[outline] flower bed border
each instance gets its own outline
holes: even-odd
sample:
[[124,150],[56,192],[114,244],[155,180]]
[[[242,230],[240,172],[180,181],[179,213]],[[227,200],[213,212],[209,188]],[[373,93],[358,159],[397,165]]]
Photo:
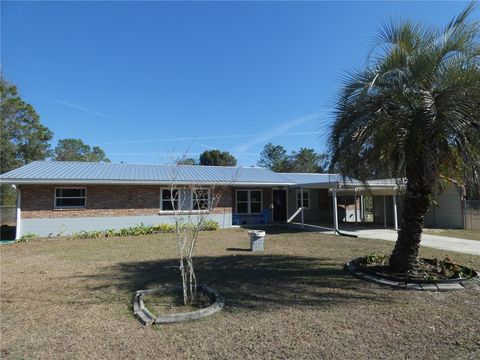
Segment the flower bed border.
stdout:
[[144,304],[144,295],[149,294],[161,294],[181,291],[182,287],[165,288],[161,288],[146,290],[138,290],[133,299],[133,310],[135,315],[143,325],[148,326],[155,324],[162,324],[175,323],[200,319],[211,315],[223,309],[225,301],[222,295],[215,290],[204,285],[198,285],[196,289],[206,295],[207,295],[212,303],[207,307],[196,311],[181,313],[156,316],[147,309]]
[[353,262],[358,261],[362,258],[357,258],[345,264],[344,268],[355,277],[384,286],[389,286],[398,289],[424,291],[430,291],[434,292],[441,291],[451,291],[468,289],[472,289],[480,291],[480,287],[478,283],[480,280],[479,272],[475,271],[476,276],[469,279],[447,279],[435,281],[429,280],[411,280],[407,281],[390,276],[383,277],[378,275],[369,273],[358,267]]

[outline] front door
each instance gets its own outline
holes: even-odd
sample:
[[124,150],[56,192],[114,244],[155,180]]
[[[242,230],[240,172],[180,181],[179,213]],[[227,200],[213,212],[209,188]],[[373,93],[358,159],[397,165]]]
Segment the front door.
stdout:
[[286,190],[273,190],[273,203],[274,207],[273,212],[273,220],[276,221],[286,221],[287,219],[287,209],[286,198],[287,194]]

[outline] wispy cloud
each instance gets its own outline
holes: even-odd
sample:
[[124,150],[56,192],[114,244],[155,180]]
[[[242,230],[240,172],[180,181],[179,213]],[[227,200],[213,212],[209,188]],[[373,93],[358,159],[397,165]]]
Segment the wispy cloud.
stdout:
[[285,122],[281,124],[277,127],[268,132],[261,135],[258,135],[247,142],[236,147],[234,151],[241,153],[246,151],[256,144],[268,142],[270,140],[276,137],[281,136],[292,134],[288,131],[295,128],[303,124],[314,120],[318,120],[320,115],[318,113],[309,115]]
[[110,116],[106,114],[100,112],[83,106],[81,105],[75,104],[68,102],[60,100],[54,100],[55,103],[59,104],[72,108],[82,111],[90,113],[97,116],[106,118],[110,118]]
[[[258,137],[258,134],[235,134],[233,135],[214,135],[208,136],[186,137],[172,137],[174,136],[160,138],[146,139],[127,140],[123,140],[111,142],[106,142],[99,145],[109,145],[132,144],[143,143],[166,142],[174,142],[178,141],[189,142],[197,140],[214,140],[235,139],[254,138]],[[315,131],[303,131],[299,132],[291,132],[281,135],[284,136],[293,136],[314,135],[318,133]]]

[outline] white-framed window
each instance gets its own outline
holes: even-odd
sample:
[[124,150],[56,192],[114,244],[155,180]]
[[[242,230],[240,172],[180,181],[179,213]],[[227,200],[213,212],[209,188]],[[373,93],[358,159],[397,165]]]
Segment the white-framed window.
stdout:
[[[303,205],[304,209],[309,209],[310,207],[310,192],[308,189],[304,189],[303,192]],[[301,190],[299,189],[296,190],[297,203],[297,207],[300,208],[302,206],[301,202]]]
[[180,197],[180,192],[178,189],[162,188],[161,187],[160,194],[160,210],[163,211],[170,211],[177,210],[179,209]]
[[191,198],[192,210],[209,210],[211,205],[211,190],[209,189],[192,189],[191,192],[192,196]]
[[62,187],[60,188],[55,188],[54,208],[59,209],[79,208],[80,209],[86,207],[86,188],[68,187]]
[[244,190],[236,190],[236,214],[260,214],[262,211],[263,202],[262,199],[262,190],[255,190],[248,189]]

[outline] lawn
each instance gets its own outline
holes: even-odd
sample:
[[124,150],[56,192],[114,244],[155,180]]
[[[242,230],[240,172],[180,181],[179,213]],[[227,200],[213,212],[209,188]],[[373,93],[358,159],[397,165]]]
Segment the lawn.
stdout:
[[[362,254],[391,251],[393,242],[338,237],[274,228],[268,231],[265,253],[259,255],[248,252],[248,235],[244,228],[201,233],[196,264],[199,280],[219,290],[226,298],[226,309],[212,317],[194,322],[145,328],[132,316],[131,299],[135,290],[177,283],[175,271],[175,242],[170,234],[138,237],[82,240],[63,239],[34,241],[27,243],[1,246],[1,359],[37,358],[74,359],[139,359],[144,358],[171,359],[200,358],[224,359],[237,358],[242,359],[265,358],[344,359],[473,358],[480,353],[480,294],[471,290],[459,292],[437,293],[392,290],[353,278],[343,271],[342,266],[348,260]],[[450,252],[452,260],[480,269],[480,257]],[[421,255],[444,257],[446,252],[424,248]]]
[[457,238],[467,239],[474,240],[480,240],[480,231],[476,230],[458,229],[424,229],[423,231],[428,234],[442,236]]

